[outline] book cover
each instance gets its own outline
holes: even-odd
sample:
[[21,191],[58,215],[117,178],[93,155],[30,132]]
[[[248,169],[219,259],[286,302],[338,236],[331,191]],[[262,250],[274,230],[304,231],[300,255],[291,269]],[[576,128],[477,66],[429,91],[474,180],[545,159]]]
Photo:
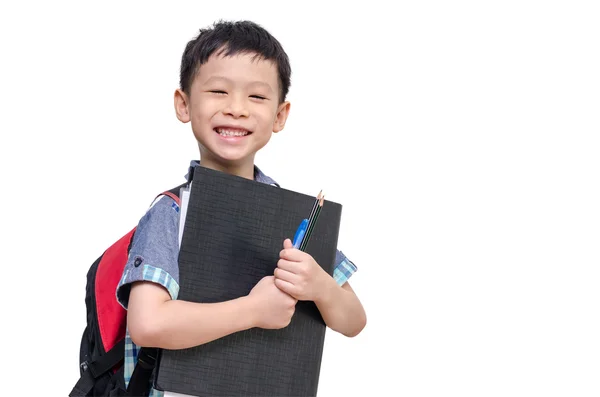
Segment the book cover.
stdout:
[[[178,299],[195,302],[209,303],[226,301],[247,295],[262,277],[273,274],[285,238],[292,238],[301,220],[309,216],[315,197],[197,166],[194,174],[180,250],[180,291]],[[162,351],[157,369],[155,387],[161,390],[197,396],[315,396],[317,391],[326,326],[314,302],[299,301],[290,325],[280,330],[268,330],[256,328],[233,334],[203,345],[188,349]],[[326,200],[306,250],[331,276],[333,272],[342,208],[340,204]]]

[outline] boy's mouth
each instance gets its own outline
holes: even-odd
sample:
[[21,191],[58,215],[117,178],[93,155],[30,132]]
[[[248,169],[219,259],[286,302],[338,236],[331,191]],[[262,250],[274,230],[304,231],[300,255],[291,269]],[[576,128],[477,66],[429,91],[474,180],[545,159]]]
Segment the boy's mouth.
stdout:
[[249,131],[245,129],[237,127],[218,127],[214,129],[214,131],[221,136],[226,137],[242,137],[251,134],[251,131]]

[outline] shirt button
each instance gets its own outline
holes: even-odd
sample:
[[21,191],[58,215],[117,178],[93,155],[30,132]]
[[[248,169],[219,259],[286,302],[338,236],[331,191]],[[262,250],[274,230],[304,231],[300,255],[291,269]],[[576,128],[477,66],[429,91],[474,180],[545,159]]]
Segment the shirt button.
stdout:
[[141,265],[142,261],[142,259],[138,257],[138,258],[135,259],[134,264],[135,267],[139,267]]

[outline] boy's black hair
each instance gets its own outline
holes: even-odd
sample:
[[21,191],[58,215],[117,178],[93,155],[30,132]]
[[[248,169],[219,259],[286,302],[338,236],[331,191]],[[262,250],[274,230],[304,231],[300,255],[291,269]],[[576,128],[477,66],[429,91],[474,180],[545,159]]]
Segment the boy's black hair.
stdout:
[[244,53],[254,53],[260,58],[274,62],[277,67],[280,87],[279,98],[280,103],[284,101],[289,90],[291,75],[291,69],[288,57],[278,40],[273,37],[269,32],[259,25],[250,21],[239,21],[235,22],[219,21],[209,28],[201,29],[197,37],[187,43],[182,58],[180,70],[180,87],[188,96],[193,81],[199,67],[208,61],[209,57],[216,51],[220,54],[228,56]]

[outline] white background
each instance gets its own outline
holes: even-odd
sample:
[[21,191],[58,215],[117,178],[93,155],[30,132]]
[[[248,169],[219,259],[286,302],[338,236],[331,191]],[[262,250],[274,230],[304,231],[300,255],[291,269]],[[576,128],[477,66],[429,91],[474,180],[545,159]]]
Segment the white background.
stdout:
[[[344,204],[339,246],[360,268],[352,282],[368,313],[368,326],[354,340],[328,332],[318,395],[479,396],[600,396],[599,240],[600,236],[600,30],[598,9],[592,1],[414,2],[393,5],[373,1],[332,5],[328,2],[103,2],[5,2],[0,8],[0,164],[2,188],[2,321],[3,395],[67,395],[78,376],[79,341],[85,322],[84,292],[87,269],[106,247],[135,225],[156,193],[181,183],[188,163],[199,155],[189,126],[176,121],[172,102],[182,50],[199,29],[219,19],[252,19],[280,39],[292,62],[291,113],[287,126],[260,154],[256,164],[285,187],[313,195],[323,188],[328,199]],[[295,166],[299,157],[305,162],[301,173]]]

